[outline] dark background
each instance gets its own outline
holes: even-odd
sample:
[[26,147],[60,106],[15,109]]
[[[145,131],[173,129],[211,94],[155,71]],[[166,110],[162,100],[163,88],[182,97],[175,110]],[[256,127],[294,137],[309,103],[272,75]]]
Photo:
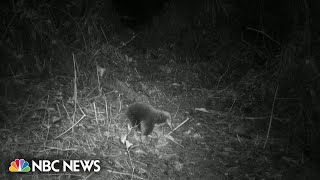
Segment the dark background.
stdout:
[[[319,95],[320,1],[314,0],[240,0],[97,0],[72,0],[68,1],[56,0],[9,0],[0,2],[0,62],[0,113],[2,140],[9,147],[16,146],[16,141],[7,137],[18,127],[28,127],[29,137],[34,135],[32,128],[21,124],[25,117],[30,124],[43,124],[30,120],[30,113],[43,108],[43,98],[52,94],[63,94],[62,100],[52,100],[51,103],[60,105],[75,96],[75,92],[88,92],[81,95],[82,101],[91,103],[99,100],[89,97],[94,94],[100,97],[104,96],[116,105],[120,96],[124,104],[140,101],[149,101],[155,97],[150,91],[155,84],[164,89],[169,99],[182,98],[176,102],[184,113],[179,112],[177,117],[182,123],[182,117],[189,116],[195,119],[187,127],[192,128],[198,120],[212,130],[198,128],[213,155],[219,151],[226,163],[214,164],[201,158],[197,162],[204,162],[197,172],[211,172],[212,167],[220,167],[213,171],[224,175],[214,177],[224,179],[261,179],[289,179],[293,177],[300,179],[312,179],[318,177],[317,170],[320,158],[320,108]],[[229,141],[238,154],[233,156],[234,151],[223,147],[228,145],[222,142],[215,147],[216,139],[240,137],[248,141],[245,146]],[[8,161],[21,152],[13,151],[4,148],[2,157]],[[167,171],[167,178],[184,177],[182,172],[174,172]],[[105,75],[97,80],[97,66],[107,69]],[[52,132],[53,137],[62,133],[67,127],[61,126]],[[221,118],[228,123],[227,127],[220,128],[216,123]],[[205,116],[194,108],[203,107],[210,111]],[[269,139],[267,146],[263,143],[255,145],[258,134],[261,142]],[[178,161],[188,167],[188,158]],[[198,147],[196,141],[191,141],[187,146]],[[166,165],[171,168],[176,161],[169,160]],[[150,104],[164,104],[163,98]],[[120,92],[113,97],[109,97],[108,92]],[[174,112],[171,105],[163,105],[169,111]],[[53,118],[45,113],[43,121]],[[78,89],[74,89],[71,82],[77,82]],[[128,89],[123,84],[128,83],[132,85]],[[141,85],[141,81],[151,83],[147,85]],[[134,95],[144,91],[144,96]],[[199,150],[189,150],[191,155]],[[78,80],[73,79],[77,70]],[[28,157],[35,157],[30,150]],[[259,119],[245,117],[261,117],[268,117]],[[217,136],[211,132],[219,132]],[[84,156],[92,156],[84,152]],[[94,89],[98,85],[100,90]],[[76,59],[77,69],[74,65]]]

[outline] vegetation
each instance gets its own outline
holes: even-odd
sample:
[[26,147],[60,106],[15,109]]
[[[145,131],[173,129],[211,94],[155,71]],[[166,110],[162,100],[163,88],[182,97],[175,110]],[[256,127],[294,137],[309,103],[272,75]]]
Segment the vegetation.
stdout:
[[[140,10],[119,10],[126,1],[116,4],[112,0],[98,1],[77,0],[67,1],[50,1],[21,0],[3,2],[1,11],[0,72],[0,92],[1,178],[28,177],[35,179],[307,179],[318,178],[320,143],[319,125],[320,110],[319,97],[318,43],[317,22],[316,4],[311,5],[309,1],[260,2],[219,0],[198,2],[173,0],[161,2],[154,12],[149,10],[143,15],[132,15]],[[173,118],[174,131],[165,130],[167,136],[158,138],[148,137],[148,142],[141,142],[134,130],[130,127],[124,113],[127,106],[134,102],[148,102],[157,108],[170,112]],[[102,167],[99,173],[38,173],[16,174],[4,171],[15,158],[34,159],[100,159]]]

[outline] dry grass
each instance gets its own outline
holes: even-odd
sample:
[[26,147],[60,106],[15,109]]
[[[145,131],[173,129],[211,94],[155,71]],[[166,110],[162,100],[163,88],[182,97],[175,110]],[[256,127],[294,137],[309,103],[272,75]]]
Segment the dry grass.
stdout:
[[[88,73],[80,70],[80,64],[77,60],[76,55],[72,54],[73,70],[73,76],[50,79],[50,82],[42,82],[32,85],[25,89],[24,93],[29,94],[28,99],[23,99],[24,103],[20,105],[12,106],[14,112],[20,112],[14,116],[7,117],[1,130],[4,140],[2,144],[1,152],[10,153],[5,155],[6,163],[14,158],[25,158],[26,160],[37,159],[100,159],[102,163],[103,175],[99,175],[94,177],[103,179],[107,177],[111,179],[134,178],[140,179],[149,178],[158,172],[151,173],[146,163],[140,162],[139,158],[144,158],[148,153],[152,154],[147,161],[153,162],[155,157],[170,156],[170,147],[161,146],[151,147],[140,143],[130,135],[127,140],[133,143],[134,147],[128,147],[119,140],[126,134],[129,134],[131,129],[128,129],[128,122],[123,114],[126,104],[119,92],[124,92],[125,90],[119,89],[115,89],[108,92],[107,88],[114,87],[105,74],[101,73],[98,67],[95,72]],[[86,179],[93,174],[84,173],[80,174],[44,174],[38,173],[33,175],[33,178],[67,179],[71,179],[75,177],[82,179]],[[42,99],[36,99],[29,91],[37,91],[37,95],[42,95]],[[111,53],[101,50],[100,54],[95,52],[94,56],[99,56],[104,53]],[[80,91],[79,84],[88,83]],[[116,50],[120,48],[115,48],[114,55],[120,53]],[[162,161],[158,161],[159,165],[151,163],[156,166],[161,165]],[[168,154],[164,155],[165,150]],[[134,154],[134,158],[130,157]]]
[[[298,100],[304,98],[305,88],[309,84],[304,84],[300,87],[290,86],[297,83],[294,79],[300,75],[308,77],[308,72],[300,72],[294,54],[294,45],[283,46],[280,51],[272,54],[247,42],[232,42],[227,35],[218,35],[220,43],[215,43],[209,38],[205,48],[201,49],[203,44],[198,41],[190,56],[179,56],[175,50],[176,40],[156,50],[145,46],[141,54],[135,47],[148,38],[148,32],[129,34],[130,38],[123,41],[117,36],[111,26],[104,25],[100,19],[72,19],[65,20],[75,26],[64,29],[58,38],[54,35],[55,31],[43,18],[33,28],[42,36],[44,49],[40,49],[23,63],[20,70],[20,61],[9,65],[6,70],[11,76],[0,80],[1,89],[0,110],[1,125],[0,130],[1,145],[0,150],[1,168],[5,169],[14,158],[24,158],[28,161],[35,159],[100,159],[102,168],[99,173],[60,173],[51,174],[35,173],[24,175],[14,175],[18,178],[45,179],[205,179],[269,179],[281,178],[285,172],[303,167],[304,157],[300,157],[302,149],[297,148],[301,143],[300,135],[304,135],[311,125],[307,125],[300,129],[295,127],[301,125],[304,113],[308,115],[313,112],[307,110],[310,104]],[[127,105],[139,101],[147,101],[159,108],[169,111],[173,116],[174,131],[168,132],[167,138],[153,139],[148,143],[141,143],[131,128],[124,114]],[[7,178],[12,175],[5,171],[0,177]],[[291,92],[288,97],[281,98],[285,92]],[[290,83],[283,85],[285,79],[291,79]],[[291,137],[296,140],[294,145],[289,141]],[[195,40],[201,34],[193,33]],[[257,63],[258,59],[262,61],[263,65]],[[312,124],[312,119],[306,119]],[[173,39],[177,35],[172,33]]]

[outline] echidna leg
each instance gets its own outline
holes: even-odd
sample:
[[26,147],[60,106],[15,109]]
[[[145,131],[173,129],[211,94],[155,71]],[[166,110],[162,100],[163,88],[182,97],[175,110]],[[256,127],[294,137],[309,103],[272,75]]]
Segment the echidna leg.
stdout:
[[164,130],[163,126],[155,126],[153,132],[154,130],[154,132],[157,136],[157,138],[159,138],[163,136],[164,134]]
[[146,135],[147,129],[148,127],[146,122],[145,121],[141,121],[140,123],[141,133],[141,141],[144,142],[145,142],[145,141],[147,134]]

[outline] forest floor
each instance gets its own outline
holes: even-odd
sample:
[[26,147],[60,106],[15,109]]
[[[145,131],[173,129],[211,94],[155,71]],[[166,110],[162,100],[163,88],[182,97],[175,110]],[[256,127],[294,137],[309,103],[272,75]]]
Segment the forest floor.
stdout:
[[[280,130],[285,119],[278,117],[277,110],[272,104],[277,98],[277,87],[267,80],[262,86],[256,86],[266,74],[256,69],[244,68],[246,64],[233,60],[224,63],[200,61],[190,64],[186,61],[177,60],[175,55],[161,50],[148,49],[141,51],[129,46],[121,47],[106,45],[93,50],[89,53],[75,52],[58,48],[53,50],[57,59],[68,59],[66,64],[50,68],[43,73],[30,77],[23,74],[16,74],[13,78],[1,80],[5,83],[5,96],[1,100],[1,125],[0,129],[1,141],[1,178],[8,179],[135,179],[252,179],[303,179],[308,176],[311,180],[314,172],[306,167],[302,151],[296,144],[289,140],[288,134]],[[140,142],[128,125],[128,121],[124,114],[127,106],[137,101],[150,102],[154,107],[171,112],[174,130],[169,136],[159,138],[148,137],[148,142]],[[100,160],[101,172],[61,173],[48,173],[34,172],[14,174],[7,171],[12,160],[22,157],[29,162],[36,159],[90,159]],[[167,127],[164,134],[171,132]],[[268,128],[271,119],[273,125]],[[261,99],[270,104],[263,104]],[[270,88],[272,93],[266,92]]]

